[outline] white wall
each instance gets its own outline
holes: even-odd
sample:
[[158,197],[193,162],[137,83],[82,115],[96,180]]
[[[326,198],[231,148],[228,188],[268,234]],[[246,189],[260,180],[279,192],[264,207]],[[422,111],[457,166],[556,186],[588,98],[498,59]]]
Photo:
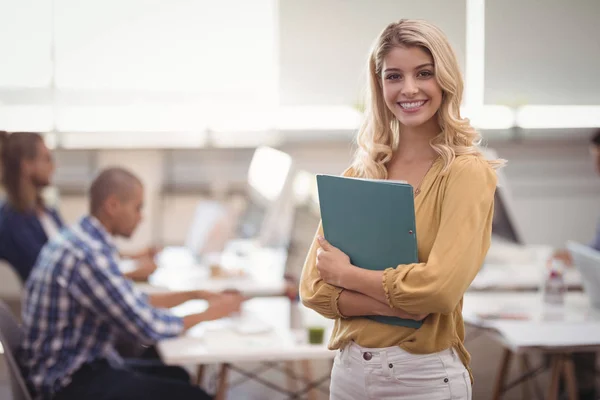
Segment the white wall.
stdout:
[[[425,1],[389,0],[278,0],[278,50],[279,98],[283,105],[352,105],[360,101],[367,55],[372,42],[387,23],[403,18],[424,18],[437,24],[446,32],[465,70],[466,0],[429,0]],[[486,0],[486,80],[485,99],[487,103],[600,104],[600,80],[595,78],[600,68],[600,45],[596,23],[600,15],[600,0]],[[523,223],[526,239],[531,242],[545,242],[556,245],[569,238],[586,240],[593,232],[600,197],[595,188],[598,183],[588,166],[585,141],[570,146],[526,143],[519,147],[510,143],[498,150],[507,152],[510,163],[506,171],[514,188],[516,211]],[[49,0],[0,0],[0,25],[12,32],[10,36],[0,36],[0,46],[9,56],[0,66],[0,86],[43,87],[49,81]],[[139,173],[147,184],[147,219],[129,245],[135,248],[163,237],[169,242],[183,241],[190,213],[197,199],[184,196],[161,201],[158,195],[161,185],[165,153],[158,150],[101,150],[96,165],[121,164]],[[185,21],[190,21],[203,10],[199,2],[179,1],[170,6],[155,0],[146,5],[142,0],[128,0],[126,7],[114,0],[105,5],[95,0],[95,7],[120,12],[94,21],[81,37],[67,37],[72,52],[58,51],[64,66],[80,48],[84,55],[88,49],[122,51],[125,46],[113,48],[105,35],[114,39],[131,14],[147,30],[153,30],[156,19],[144,19],[144,11],[156,18],[157,10],[177,10],[190,6]],[[318,172],[340,173],[350,162],[351,148],[349,140],[342,143],[310,143],[285,146],[302,167]],[[81,24],[73,7],[82,7],[94,14],[95,8],[73,0],[59,0],[58,19],[65,27]],[[73,221],[87,209],[81,196],[62,197],[61,209],[68,220]],[[155,56],[148,35],[123,38],[125,43],[144,45],[129,55],[143,66],[144,54]],[[186,36],[182,52],[193,51],[195,42],[188,33],[200,34],[196,27],[183,26],[169,34]],[[36,100],[36,92],[24,90],[21,97],[0,90],[1,99]],[[258,78],[244,68],[247,57],[241,57],[238,78],[250,80]],[[191,65],[177,65],[189,73],[202,64],[201,55],[195,53]],[[141,147],[156,144],[141,133],[132,140]],[[224,169],[221,159],[209,162],[217,177]],[[89,58],[70,65],[77,71],[87,70]],[[168,69],[157,74],[168,80],[181,69]],[[23,110],[22,120],[41,121],[29,110]],[[235,176],[243,176],[245,166],[230,168]],[[243,96],[233,99],[251,107],[253,101]],[[75,75],[63,74],[69,69],[58,71],[63,83]],[[160,106],[154,117],[160,119],[169,113]],[[103,124],[115,120],[99,114],[95,118]],[[16,28],[26,21],[31,28],[25,33]],[[226,83],[222,78],[209,82],[214,88]],[[144,114],[142,120],[155,127],[150,115]],[[107,75],[103,87],[112,87],[111,75]],[[152,80],[147,75],[137,77],[145,84]],[[175,136],[162,135],[162,139],[174,141]],[[191,113],[195,119],[199,114],[194,107]],[[103,140],[109,140],[105,134],[96,134]],[[248,37],[233,38],[241,42]]]
[[[569,141],[530,140],[526,142],[503,142],[491,143],[489,147],[495,148],[501,157],[507,158],[509,162],[505,170],[513,197],[515,209],[526,242],[532,244],[549,244],[560,248],[566,240],[572,239],[587,242],[591,240],[600,217],[600,178],[597,177],[590,159],[586,140]],[[124,248],[133,249],[153,243],[183,244],[196,204],[204,198],[205,194],[188,195],[160,195],[163,177],[163,163],[166,153],[159,151],[103,151],[98,153],[98,163],[102,166],[118,164],[131,169],[142,177],[146,186],[146,197],[145,220],[130,242],[120,242]],[[282,149],[293,155],[298,167],[316,173],[338,174],[346,168],[351,160],[352,148],[348,142],[290,144]],[[231,157],[210,160],[211,169],[220,170],[220,163],[228,163],[228,179],[243,183],[248,162],[248,149],[239,149],[240,155],[234,162]],[[68,196],[61,199],[61,211],[69,223],[75,221],[87,208],[85,199],[80,196]],[[217,180],[222,183],[226,183],[225,175],[220,174]],[[193,168],[186,173],[193,174]],[[201,165],[197,168],[207,168]]]
[[537,139],[522,144],[517,141],[492,144],[501,156],[509,160],[505,170],[513,197],[516,215],[522,229],[525,241],[531,244],[548,244],[558,247],[564,245],[565,241],[571,239],[586,243],[592,239],[600,219],[600,182],[591,159],[587,140],[572,140],[567,139],[550,141],[545,139]]
[[489,104],[505,104],[516,105],[521,103],[540,104],[600,104],[600,80],[596,77],[600,69],[600,44],[598,26],[600,15],[600,0],[486,0],[485,102]]
[[430,0],[423,2],[404,0],[279,0],[280,102],[289,105],[321,104],[330,105],[354,105],[360,101],[366,62],[371,44],[386,25],[402,18],[417,18],[426,19],[438,25],[448,36],[457,54],[460,64],[464,67],[465,51],[465,0]]

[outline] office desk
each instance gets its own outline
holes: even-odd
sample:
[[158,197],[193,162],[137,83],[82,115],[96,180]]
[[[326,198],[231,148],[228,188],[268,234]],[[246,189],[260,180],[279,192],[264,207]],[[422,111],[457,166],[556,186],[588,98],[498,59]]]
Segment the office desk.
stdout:
[[[505,291],[509,290],[522,291],[536,291],[541,287],[543,280],[543,275],[546,271],[546,267],[544,264],[496,263],[491,263],[483,266],[469,288],[469,291],[488,291],[492,290]],[[566,286],[570,290],[581,290],[582,286],[581,277],[577,269],[574,267],[565,269],[564,276]]]
[[210,266],[211,262],[198,263],[183,252],[174,252],[158,258],[158,268],[149,279],[149,285],[140,284],[139,288],[147,292],[166,291],[196,290],[221,291],[228,289],[237,290],[249,297],[264,296],[278,296],[284,294],[286,285],[284,275],[287,253],[282,249],[271,249],[265,248],[239,255],[227,253],[222,256],[222,263],[231,269],[243,270],[244,276],[216,278],[211,276]]
[[[534,352],[550,355],[551,381],[547,390],[547,399],[552,400],[557,398],[559,380],[562,375],[565,379],[570,399],[577,399],[577,390],[571,353],[575,352],[600,350],[600,310],[591,308],[584,293],[568,293],[562,317],[555,313],[548,315],[542,304],[540,293],[490,292],[468,292],[464,298],[463,316],[466,324],[485,331],[488,335],[502,345],[505,349],[498,373],[494,390],[494,399],[500,399],[504,391],[531,378],[547,368],[543,366],[526,372],[523,377],[510,384],[506,383],[508,367],[513,355],[521,356],[524,365],[529,369],[527,353]],[[511,316],[515,319],[481,318],[481,314]]]
[[[542,245],[518,245],[493,238],[484,264],[470,286],[469,291],[488,291],[492,290],[501,291],[511,290],[520,291],[535,291],[539,289],[543,281],[543,275],[547,270],[547,264],[554,251],[553,247]],[[582,287],[580,274],[577,268],[566,268],[564,278],[569,290],[580,290]]]
[[[327,349],[326,344],[316,345],[308,344],[306,324],[302,324],[298,329],[291,329],[291,304],[287,298],[278,297],[252,299],[245,304],[241,320],[227,319],[200,324],[192,329],[184,336],[159,342],[157,348],[162,360],[169,365],[197,365],[200,377],[203,371],[202,366],[206,364],[221,364],[217,390],[217,399],[222,399],[227,389],[227,372],[232,369],[277,391],[288,395],[292,398],[299,398],[329,379],[329,375],[314,379],[307,364],[304,364],[305,374],[305,387],[297,391],[275,385],[260,378],[258,374],[240,369],[233,364],[252,362],[260,362],[272,369],[276,363],[285,362],[288,374],[291,361],[320,360],[333,360],[335,352]],[[300,305],[295,305],[303,315],[305,321],[310,318],[312,323],[326,328],[325,342],[328,338],[334,322],[317,316]],[[189,302],[174,310],[183,315],[199,311],[202,302]],[[253,322],[260,321],[259,325],[266,326],[271,329],[246,334],[248,318]]]

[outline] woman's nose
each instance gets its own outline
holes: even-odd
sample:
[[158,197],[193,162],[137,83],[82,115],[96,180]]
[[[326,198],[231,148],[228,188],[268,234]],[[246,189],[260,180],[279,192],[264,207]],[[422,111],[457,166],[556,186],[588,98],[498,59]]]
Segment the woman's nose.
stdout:
[[418,92],[418,87],[416,83],[413,79],[407,78],[409,79],[405,79],[404,85],[402,89],[402,94],[408,97],[410,97],[415,96]]

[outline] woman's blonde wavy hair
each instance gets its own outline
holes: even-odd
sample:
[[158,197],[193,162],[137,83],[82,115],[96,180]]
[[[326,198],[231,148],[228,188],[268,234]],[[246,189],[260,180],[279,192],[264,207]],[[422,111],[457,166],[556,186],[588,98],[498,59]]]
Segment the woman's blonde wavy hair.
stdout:
[[[399,145],[400,124],[384,102],[381,73],[384,58],[394,47],[420,47],[433,57],[436,79],[442,89],[442,100],[437,116],[441,132],[431,140],[431,147],[442,157],[444,164],[443,172],[447,171],[456,156],[469,154],[483,157],[478,147],[481,141],[481,136],[470,124],[468,119],[461,118],[460,112],[463,90],[463,81],[456,56],[445,35],[439,28],[423,20],[411,20],[404,19],[387,25],[375,42],[368,60],[368,87],[366,99],[365,117],[356,138],[358,148],[351,167],[347,173],[364,178],[387,179],[387,170],[386,165],[392,158],[393,153]],[[492,160],[487,162],[495,169],[505,164],[503,160]]]

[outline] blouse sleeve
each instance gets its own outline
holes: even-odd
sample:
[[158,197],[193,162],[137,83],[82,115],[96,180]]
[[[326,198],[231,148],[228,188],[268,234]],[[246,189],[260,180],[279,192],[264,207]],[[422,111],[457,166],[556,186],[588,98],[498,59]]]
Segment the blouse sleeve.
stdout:
[[413,314],[436,313],[448,314],[454,310],[480,269],[490,245],[495,193],[497,179],[495,171],[483,159],[476,157],[466,157],[454,161],[448,174],[446,186],[441,206],[441,217],[439,229],[427,262],[399,266],[385,270],[383,277],[383,285],[389,305]]
[[302,303],[307,307],[312,309],[323,316],[332,319],[343,318],[338,307],[338,300],[343,289],[329,284],[322,280],[316,267],[316,256],[319,245],[317,240],[318,236],[323,235],[322,225],[320,224],[309,251],[302,271],[300,283],[300,295]]

